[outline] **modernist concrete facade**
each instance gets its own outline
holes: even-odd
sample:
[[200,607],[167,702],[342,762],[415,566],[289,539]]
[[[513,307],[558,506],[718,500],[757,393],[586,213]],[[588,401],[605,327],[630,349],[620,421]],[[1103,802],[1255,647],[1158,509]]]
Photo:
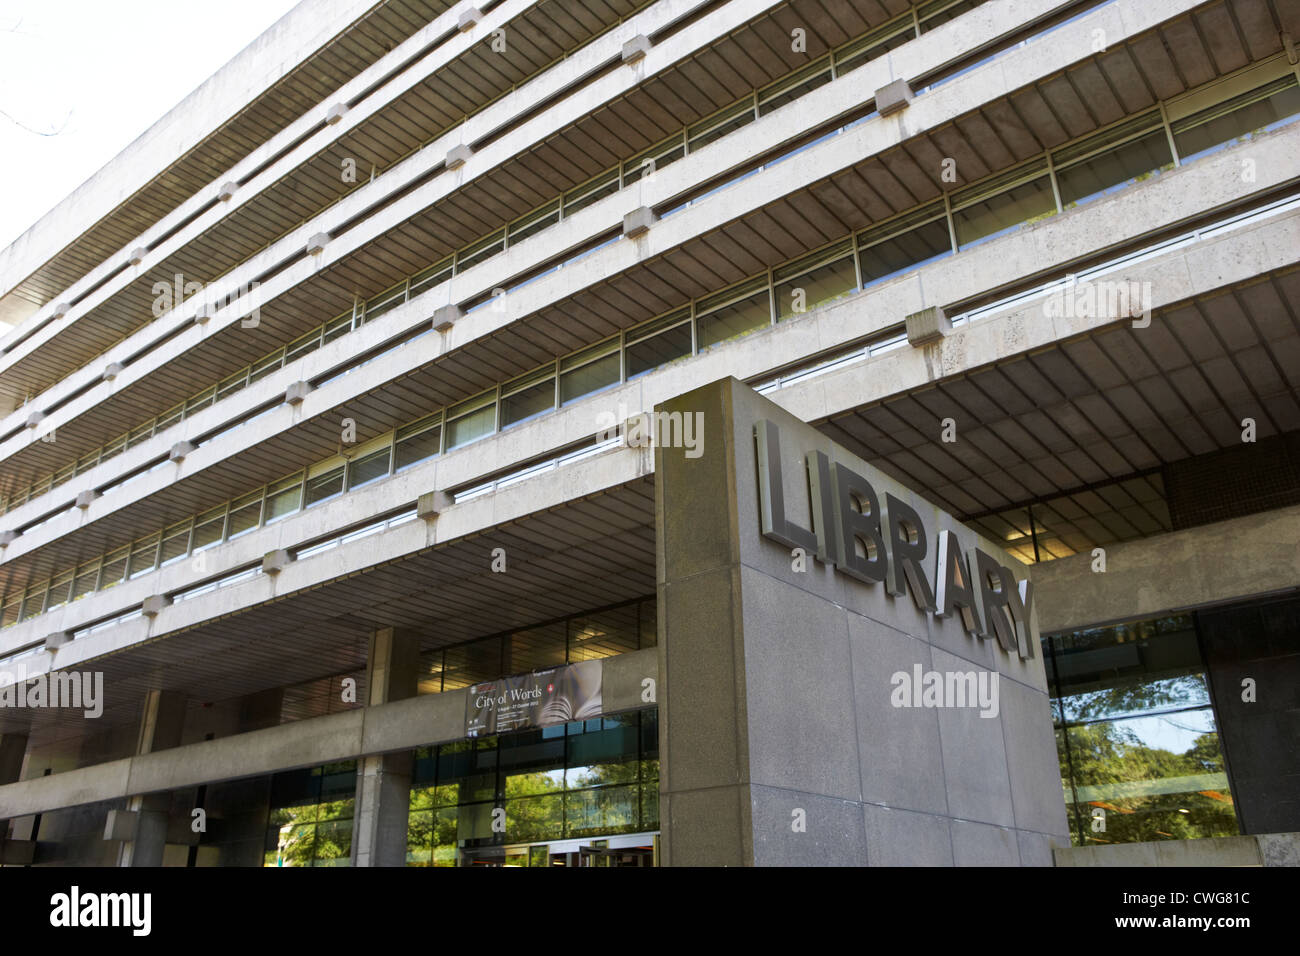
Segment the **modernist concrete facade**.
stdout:
[[[1300,831],[1300,641],[1295,610],[1300,573],[1300,129],[1299,10],[1266,0],[671,0],[346,3],[306,0],[0,256],[0,315],[18,324],[0,342],[0,793],[0,862],[49,865],[793,864],[1050,865],[1075,849]],[[975,541],[1032,586],[1035,656],[1005,660],[997,641],[923,613],[812,556],[805,573],[758,526],[754,419],[780,420],[798,459],[819,444],[970,548]],[[473,731],[474,686],[598,659],[604,668],[598,715],[488,736]],[[889,677],[921,670],[999,673],[1000,715],[892,705]],[[699,457],[644,439],[638,415],[704,412]],[[62,675],[103,676],[96,707],[26,706],[27,691]],[[682,602],[681,568],[712,549],[718,582]]]

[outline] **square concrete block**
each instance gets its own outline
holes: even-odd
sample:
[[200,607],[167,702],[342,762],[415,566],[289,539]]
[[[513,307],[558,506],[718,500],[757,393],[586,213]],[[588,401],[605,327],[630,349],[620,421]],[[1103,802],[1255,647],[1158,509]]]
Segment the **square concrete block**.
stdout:
[[108,811],[105,824],[104,839],[112,841],[133,841],[139,824],[139,811],[115,810]]
[[216,309],[214,305],[207,303],[199,305],[194,316],[195,323],[201,326],[208,323],[215,313]]
[[90,506],[100,495],[99,491],[92,489],[87,489],[78,493],[74,503],[76,507],[84,510]]
[[52,318],[58,319],[68,314],[71,308],[70,302],[62,301],[55,305],[51,314]]
[[272,575],[277,574],[290,564],[295,558],[285,549],[278,549],[266,554],[262,560],[262,573]]
[[313,235],[308,241],[306,247],[307,254],[312,255],[317,255],[321,253],[328,244],[330,240],[329,234],[325,232],[320,232]]
[[853,687],[855,698],[857,745],[860,763],[863,801],[935,814],[948,814],[937,712],[931,708],[894,707],[892,675],[899,672],[911,675],[915,664],[920,664],[923,671],[931,669],[931,649],[925,642],[852,613],[848,622]]
[[52,651],[56,650],[69,642],[72,638],[70,633],[65,631],[61,631],[46,635],[44,642],[44,649],[48,651]]
[[650,208],[642,206],[623,216],[623,235],[628,238],[636,238],[647,232],[658,217]]
[[635,62],[643,58],[648,52],[652,45],[650,40],[645,34],[639,34],[625,42],[622,48],[621,57],[623,63],[628,64]]
[[417,501],[417,515],[421,520],[432,521],[455,503],[453,497],[445,491],[436,490],[420,495]]
[[155,617],[166,607],[172,603],[171,599],[165,595],[152,595],[145,598],[141,607],[142,614],[147,617]]
[[912,346],[917,347],[940,340],[951,332],[952,325],[941,306],[933,306],[907,316],[905,322],[908,341]]
[[106,381],[113,381],[123,370],[123,365],[114,361],[107,366],[101,376],[101,380]]
[[346,104],[338,103],[333,105],[328,109],[325,120],[327,125],[334,125],[338,123],[348,111],[348,107]]
[[867,865],[877,867],[910,866],[953,866],[953,857],[950,830],[951,822],[947,817],[870,804],[862,806],[867,847]]
[[483,16],[482,12],[477,8],[469,8],[458,15],[457,27],[460,32],[466,32],[472,29],[482,20]]
[[37,411],[30,414],[26,420],[25,427],[31,429],[35,429],[44,419],[46,417],[44,412]]
[[192,443],[188,441],[182,441],[174,444],[169,452],[169,460],[173,462],[178,462],[183,461],[185,457],[193,452],[196,446]]
[[226,202],[233,198],[238,189],[238,184],[232,181],[229,181],[222,184],[219,189],[218,197],[221,202]]
[[474,152],[468,145],[460,144],[451,148],[448,152],[445,159],[445,167],[449,170],[454,170],[464,165]]
[[854,702],[859,690],[855,685],[844,610],[815,595],[742,566],[744,665],[749,744],[749,778],[752,783],[822,794],[856,802],[862,799]]
[[1259,852],[1264,866],[1279,866],[1300,867],[1300,833],[1259,834],[1255,838],[1259,848]]
[[862,866],[867,864],[866,838],[860,804],[802,792],[752,785],[751,792],[754,866]]
[[450,331],[456,321],[464,315],[459,306],[452,304],[439,307],[432,316],[432,325],[435,331],[442,333]]
[[12,530],[6,530],[4,531],[0,531],[0,548],[6,547],[19,537],[19,532]]
[[953,820],[951,826],[954,861],[956,866],[988,866],[1013,867],[1020,865],[1020,855],[1016,832],[1012,829],[962,820]]
[[[1008,827],[1014,824],[1011,788],[1003,732],[1003,713],[996,718],[981,717],[979,709],[968,707],[939,707],[934,711],[938,714],[950,816]],[[940,673],[979,671],[971,663],[938,650],[932,650],[934,669]],[[1060,793],[1059,777],[1053,784],[1054,793]],[[1054,760],[1050,767],[1059,768],[1058,762]],[[1003,692],[999,682],[999,704]]]
[[297,381],[289,385],[286,389],[285,397],[284,401],[288,404],[293,405],[297,405],[302,402],[312,389],[311,385],[304,381]]
[[130,265],[137,266],[141,264],[149,251],[144,247],[137,247],[130,252],[128,256],[128,261]]
[[877,90],[874,96],[877,110],[881,116],[887,116],[900,111],[908,106],[912,97],[912,92],[906,80],[898,79]]

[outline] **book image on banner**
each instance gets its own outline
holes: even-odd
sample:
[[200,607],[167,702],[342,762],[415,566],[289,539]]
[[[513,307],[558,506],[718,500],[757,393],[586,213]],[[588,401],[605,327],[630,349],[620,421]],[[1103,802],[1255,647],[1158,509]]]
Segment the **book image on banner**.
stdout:
[[602,708],[602,660],[592,660],[471,685],[467,692],[466,703],[467,736],[472,737],[555,725],[599,716]]

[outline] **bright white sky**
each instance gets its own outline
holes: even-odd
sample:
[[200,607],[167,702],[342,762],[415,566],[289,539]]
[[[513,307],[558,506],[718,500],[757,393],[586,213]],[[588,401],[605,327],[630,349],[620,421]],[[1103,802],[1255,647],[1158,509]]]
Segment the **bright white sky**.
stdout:
[[[0,110],[13,120],[0,116],[0,248],[4,248],[287,12],[298,0],[13,0],[0,0]],[[35,135],[16,123],[41,132],[62,131],[53,136]]]

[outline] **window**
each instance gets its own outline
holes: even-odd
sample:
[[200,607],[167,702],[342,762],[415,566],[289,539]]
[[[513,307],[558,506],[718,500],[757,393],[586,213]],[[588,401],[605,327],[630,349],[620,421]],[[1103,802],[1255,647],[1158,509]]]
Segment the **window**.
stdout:
[[505,249],[505,235],[504,230],[499,230],[491,235],[469,246],[456,256],[456,272],[460,273],[479,264]]
[[529,214],[510,226],[508,242],[511,246],[559,222],[560,201],[556,200]]
[[755,110],[753,102],[747,100],[727,108],[689,128],[687,136],[688,144],[688,151],[693,152],[747,124],[755,119]]
[[296,511],[301,507],[303,476],[301,472],[270,485],[267,491],[265,511],[265,522],[269,524]]
[[264,861],[265,866],[348,866],[350,862],[356,787],[356,761],[346,761],[309,769],[276,774],[271,777],[271,803]]
[[594,179],[577,187],[565,194],[563,202],[563,213],[566,218],[578,211],[617,191],[619,187],[618,170],[616,169],[598,176]]
[[172,525],[163,532],[160,559],[160,566],[166,566],[180,560],[189,552],[191,523],[189,520]]
[[835,71],[837,78],[916,38],[915,26],[908,14],[904,22],[894,21],[886,24],[864,37],[848,44],[835,54]]
[[857,291],[857,276],[850,239],[820,251],[775,271],[774,276],[778,320],[786,319]]
[[223,505],[199,516],[195,519],[194,526],[192,551],[196,553],[221,542],[224,536],[226,511]]
[[412,297],[449,279],[453,273],[453,257],[449,257],[423,270],[412,277],[410,291]]
[[231,503],[227,525],[227,540],[232,540],[254,529],[262,522],[262,490],[250,494],[237,499]]
[[1056,151],[1053,158],[1062,205],[1067,208],[1100,196],[1166,169],[1174,168],[1167,135],[1157,110],[1144,115],[1069,147]]
[[151,571],[157,566],[160,540],[160,535],[154,534],[136,543],[131,546],[128,573],[128,578],[133,579],[143,574]]
[[397,431],[395,445],[395,470],[399,471],[409,466],[437,455],[441,449],[441,414],[426,417]]
[[1279,126],[1300,114],[1300,87],[1292,74],[1170,123],[1175,144],[1181,158],[1185,161],[1248,138],[1256,133]]
[[617,337],[598,344],[560,360],[559,364],[560,374],[559,391],[562,404],[617,383],[621,377],[621,357]]
[[463,445],[494,432],[496,427],[496,391],[492,390],[447,409],[447,447],[451,449]]
[[1048,217],[1056,212],[1056,203],[1045,159],[1039,159],[1001,176],[954,193],[952,199],[958,248],[964,248],[1009,232],[1021,226]]
[[[1042,641],[1062,769],[1075,845],[1236,835],[1236,819],[1205,671],[1192,618],[1185,614],[1043,637]],[[1094,820],[1100,820],[1105,830],[1094,829]]]
[[779,108],[831,81],[832,77],[829,57],[825,57],[797,71],[793,74],[759,91],[758,96],[758,114],[762,116]]
[[858,236],[860,270],[864,287],[945,256],[952,254],[952,242],[943,203],[937,202],[865,231]]
[[355,489],[388,475],[390,471],[391,446],[387,446],[375,451],[371,452],[349,462],[347,469],[348,477],[347,485],[349,490]]
[[309,507],[333,497],[341,493],[343,489],[344,475],[344,469],[341,464],[313,476],[307,480],[305,490],[305,506]]
[[651,321],[627,333],[625,350],[628,380],[677,359],[692,354],[692,344],[693,334],[689,307]]
[[129,548],[124,547],[111,552],[104,557],[101,576],[98,588],[105,589],[113,586],[122,581],[125,576]]
[[765,278],[752,281],[702,300],[697,306],[697,323],[699,348],[703,349],[770,324],[772,320],[770,296]]
[[657,145],[628,160],[623,163],[623,181],[625,186],[637,181],[643,177],[657,172],[685,155],[685,140],[679,135],[671,140]]
[[501,428],[524,421],[554,408],[556,399],[555,366],[548,366],[516,379],[502,386],[501,411]]

